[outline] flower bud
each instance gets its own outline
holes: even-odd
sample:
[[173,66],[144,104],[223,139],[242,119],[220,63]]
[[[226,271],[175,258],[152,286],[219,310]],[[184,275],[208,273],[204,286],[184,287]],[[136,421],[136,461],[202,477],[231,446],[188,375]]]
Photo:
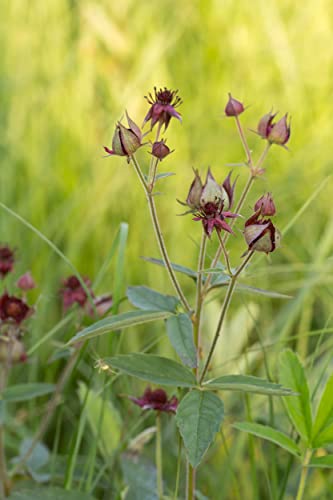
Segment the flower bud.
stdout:
[[276,115],[276,112],[274,115],[271,111],[262,117],[257,127],[257,131],[258,133],[262,138],[267,139],[273,126],[272,122]]
[[232,207],[234,195],[234,192],[237,179],[234,182],[232,186],[231,183],[231,173],[233,172],[230,172],[224,181],[222,185],[223,191],[225,192],[226,196],[228,199],[228,207],[229,209]]
[[186,204],[192,209],[196,209],[200,206],[200,202],[203,186],[200,175],[199,176],[198,170],[194,170],[195,176],[195,177],[190,187],[190,189],[186,200]]
[[240,115],[244,110],[244,107],[242,103],[232,97],[231,93],[229,93],[229,99],[225,108],[225,113],[227,117]]
[[288,141],[290,137],[290,120],[288,124],[287,119],[287,114],[286,114],[275,124],[272,127],[269,133],[268,137],[268,141],[275,144],[281,145],[285,145]]
[[200,205],[204,206],[209,203],[217,204],[224,200],[223,192],[221,187],[215,180],[209,167],[208,171],[205,184],[203,187],[200,200]]
[[30,272],[28,271],[19,278],[16,284],[17,284],[17,287],[24,291],[27,291],[32,289],[36,287],[36,284]]
[[142,134],[140,129],[135,123],[129,116],[126,111],[126,114],[129,128],[126,128],[122,123],[118,122],[112,141],[112,150],[105,146],[104,145],[104,150],[110,155],[126,156],[129,157],[135,153],[137,149],[141,146]]
[[258,210],[245,224],[244,235],[249,250],[253,250],[261,252],[269,253],[273,251],[280,246],[281,235],[279,231],[273,224],[270,220],[258,220],[260,213]]
[[3,279],[8,273],[13,271],[14,263],[15,259],[14,255],[14,251],[10,249],[7,245],[3,245],[5,246],[0,246],[0,278]]
[[276,212],[276,210],[274,202],[272,197],[270,193],[267,193],[261,197],[255,204],[254,209],[256,212],[260,209],[260,214],[265,217],[266,216],[274,216]]
[[171,153],[170,149],[166,144],[164,140],[162,139],[161,141],[157,141],[153,143],[152,150],[152,155],[159,159],[161,161],[167,156]]

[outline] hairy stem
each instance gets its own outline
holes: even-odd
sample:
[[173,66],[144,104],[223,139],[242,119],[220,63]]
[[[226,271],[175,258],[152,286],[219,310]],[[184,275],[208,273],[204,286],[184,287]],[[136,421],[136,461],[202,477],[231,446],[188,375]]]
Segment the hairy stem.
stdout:
[[132,155],[132,161],[136,172],[144,189],[146,196],[155,233],[161,254],[169,276],[171,282],[183,306],[187,312],[191,312],[191,308],[181,288],[170,261],[160,226],[158,218],[155,204],[153,195],[150,191],[142,173],[141,169],[135,157]]
[[162,463],[162,447],[161,424],[161,417],[160,412],[156,412],[156,453],[155,457],[156,461],[157,477],[157,486],[158,496],[159,500],[163,500],[163,475],[162,468],[163,470]]
[[243,262],[232,276],[230,280],[223,304],[215,334],[210,348],[209,353],[202,372],[200,378],[199,383],[201,384],[209,367],[216,345],[219,337],[221,333],[222,327],[231,301],[238,277],[246,266],[250,259],[253,255],[255,251],[251,251],[244,260]]
[[303,462],[301,475],[298,489],[297,493],[296,500],[302,500],[305,490],[306,483],[308,472],[308,465],[312,455],[312,450],[308,449],[307,449],[305,453],[304,461]]

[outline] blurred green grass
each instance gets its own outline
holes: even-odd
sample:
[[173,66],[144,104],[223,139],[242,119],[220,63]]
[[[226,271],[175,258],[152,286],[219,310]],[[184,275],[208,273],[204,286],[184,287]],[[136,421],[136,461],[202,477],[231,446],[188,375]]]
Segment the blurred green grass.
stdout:
[[[157,244],[148,229],[149,215],[133,170],[122,158],[104,158],[102,145],[111,143],[114,125],[126,108],[132,118],[140,123],[148,108],[143,96],[156,85],[177,88],[184,101],[182,106],[183,126],[173,121],[168,131],[168,144],[176,150],[161,166],[161,170],[176,172],[176,176],[160,181],[161,196],[156,201],[172,261],[195,268],[200,228],[190,217],[176,218],[181,210],[174,198],[185,199],[192,176],[191,167],[204,169],[210,165],[217,179],[223,180],[228,171],[227,163],[243,161],[244,156],[233,121],[222,117],[228,90],[249,106],[242,118],[246,128],[255,128],[259,118],[272,108],[292,115],[292,133],[289,153],[278,147],[273,148],[267,163],[267,174],[256,185],[251,195],[251,204],[264,189],[273,192],[278,209],[277,224],[285,227],[332,169],[332,144],[333,4],[328,0],[312,0],[300,5],[290,0],[238,0],[193,0],[151,2],[91,0],[49,0],[45,3],[25,0],[3,0],[0,28],[0,150],[1,172],[0,200],[35,226],[58,246],[82,274],[96,276],[108,254],[121,221],[129,222],[129,237],[126,255],[125,283],[142,284],[172,291],[164,271],[140,260],[141,255],[158,257]],[[255,298],[248,304],[243,293],[234,303],[235,316],[229,338],[221,342],[217,367],[233,356],[228,344],[242,328],[241,349],[255,332],[270,343],[280,336],[301,335],[313,329],[323,328],[331,312],[333,226],[331,213],[332,183],[331,179],[284,237],[282,249],[273,255],[270,264],[264,259],[258,259],[252,281],[255,285],[292,294],[295,300],[287,303]],[[31,268],[39,284],[39,308],[32,334],[32,343],[50,329],[59,316],[58,290],[60,277],[69,273],[69,269],[37,236],[4,211],[0,215],[1,240],[18,248],[17,274]],[[205,331],[211,331],[220,300],[210,302],[205,321]],[[122,345],[131,350],[142,348],[148,339],[132,335]],[[116,269],[112,268],[100,286],[101,291],[112,290]],[[265,144],[249,131],[250,144],[258,157]],[[307,341],[295,341],[303,356],[309,353]],[[30,377],[34,378],[38,370],[45,378],[47,370],[34,366]],[[45,360],[52,348],[44,346],[38,355]],[[239,236],[235,244],[235,256],[244,249]],[[187,293],[194,294],[190,280],[182,280]],[[252,311],[252,321],[243,317],[247,307]],[[144,148],[139,155],[143,162],[149,160]],[[160,348],[172,351],[164,340]],[[272,349],[276,353],[282,347],[279,343]],[[242,185],[246,176],[240,169]],[[213,254],[214,243],[207,248]],[[255,363],[263,361],[260,354]]]

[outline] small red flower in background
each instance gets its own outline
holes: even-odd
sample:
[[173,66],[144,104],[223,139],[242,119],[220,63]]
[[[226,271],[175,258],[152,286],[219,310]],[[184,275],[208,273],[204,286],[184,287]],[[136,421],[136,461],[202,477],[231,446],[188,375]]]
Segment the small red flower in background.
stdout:
[[1,320],[5,321],[12,320],[17,324],[19,324],[26,319],[33,313],[33,309],[28,306],[27,304],[17,297],[8,295],[6,291],[0,298],[0,316]]
[[130,399],[144,410],[148,410],[151,409],[156,411],[169,412],[175,413],[177,409],[178,403],[178,399],[173,395],[169,400],[165,391],[162,389],[151,390],[150,387],[147,387],[142,397],[141,398],[137,398],[130,396],[129,399]]
[[[82,286],[78,278],[74,274],[63,281],[63,286],[60,291],[61,296],[62,294],[63,308],[65,311],[69,308],[75,303],[82,307],[84,307],[88,297],[86,292]],[[82,278],[88,289],[93,297],[93,293],[91,290],[91,283],[90,278],[84,277]]]
[[17,284],[17,287],[24,291],[27,291],[32,289],[36,287],[36,284],[30,272],[31,271],[28,271],[19,278],[16,284]]
[[14,251],[13,251],[6,245],[2,246],[0,246],[0,278],[3,279],[7,274],[13,270],[14,262],[15,261],[14,256]]
[[177,94],[178,90],[169,91],[166,87],[157,91],[156,87],[154,87],[154,96],[150,93],[145,97],[148,102],[151,106],[144,120],[143,125],[144,125],[151,120],[151,130],[157,122],[160,126],[164,125],[165,129],[166,130],[172,117],[182,121],[181,115],[174,109],[182,103],[181,98]]

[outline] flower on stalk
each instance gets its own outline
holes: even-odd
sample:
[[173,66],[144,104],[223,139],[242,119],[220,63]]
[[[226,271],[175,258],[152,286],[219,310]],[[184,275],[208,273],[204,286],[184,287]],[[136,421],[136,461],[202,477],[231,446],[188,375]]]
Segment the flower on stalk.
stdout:
[[157,90],[154,86],[154,97],[150,92],[145,98],[151,106],[143,122],[143,127],[147,122],[151,121],[151,131],[157,122],[161,128],[163,124],[166,130],[172,117],[182,121],[181,115],[174,109],[179,106],[182,102],[181,98],[177,95],[179,90],[169,90],[166,88]]
[[166,141],[162,139],[161,141],[157,141],[153,143],[152,147],[152,151],[151,154],[155,157],[159,159],[161,161],[172,152],[168,146],[166,145]]
[[290,120],[288,123],[287,118],[288,114],[285,114],[280,120],[275,123],[273,121],[277,113],[273,114],[274,113],[270,112],[265,115],[260,120],[257,128],[257,132],[262,138],[267,140],[269,143],[274,144],[285,146],[289,139],[291,131],[290,126]]
[[193,220],[202,222],[205,233],[210,237],[214,229],[218,231],[224,230],[233,234],[233,231],[225,219],[228,218],[235,218],[240,216],[229,211],[233,201],[235,185],[235,181],[232,186],[230,180],[231,172],[220,186],[216,181],[212,174],[209,168],[204,186],[197,170],[194,170],[195,178],[192,183],[185,203],[180,204],[187,205],[190,209],[188,213],[193,213],[195,216]]
[[[86,292],[79,280],[74,274],[63,281],[63,287],[59,290],[62,297],[64,311],[71,307],[76,302],[80,307],[84,307],[86,303],[88,297]],[[83,276],[83,280],[90,292],[93,297],[93,293],[91,290],[91,282],[89,278]]]
[[14,251],[10,249],[7,245],[3,245],[5,246],[0,246],[0,278],[3,279],[7,274],[13,270],[14,262],[15,261],[14,256]]
[[177,409],[178,403],[178,399],[173,395],[169,400],[166,393],[163,389],[159,389],[153,390],[148,386],[144,392],[143,396],[137,398],[130,396],[129,399],[139,406],[144,410],[148,410],[150,409],[161,412],[170,412],[175,413]]
[[30,271],[28,271],[19,278],[16,284],[18,288],[19,288],[24,291],[27,291],[32,289],[36,287],[36,284],[32,276]]
[[14,321],[18,325],[27,318],[33,313],[33,309],[29,307],[26,303],[19,298],[15,296],[10,296],[6,291],[0,298],[0,317],[2,321]]
[[229,93],[229,99],[226,105],[225,110],[225,114],[227,117],[236,116],[240,115],[244,110],[244,108],[243,104],[239,101],[232,97],[231,93]]
[[105,146],[104,145],[104,149],[108,154],[108,155],[127,156],[128,158],[135,153],[138,148],[142,145],[142,134],[140,129],[135,123],[129,116],[127,112],[126,113],[129,128],[127,128],[120,122],[117,123],[115,132],[112,141],[112,150]]
[[261,252],[270,253],[280,246],[281,234],[279,230],[274,225],[270,219],[265,219],[262,211],[264,206],[262,204],[258,209],[245,223],[244,235],[248,248],[244,255],[249,251],[253,250]]
[[256,211],[261,210],[261,215],[264,216],[274,216],[276,212],[276,210],[274,202],[271,193],[267,193],[260,198],[259,198],[255,204],[254,209]]

